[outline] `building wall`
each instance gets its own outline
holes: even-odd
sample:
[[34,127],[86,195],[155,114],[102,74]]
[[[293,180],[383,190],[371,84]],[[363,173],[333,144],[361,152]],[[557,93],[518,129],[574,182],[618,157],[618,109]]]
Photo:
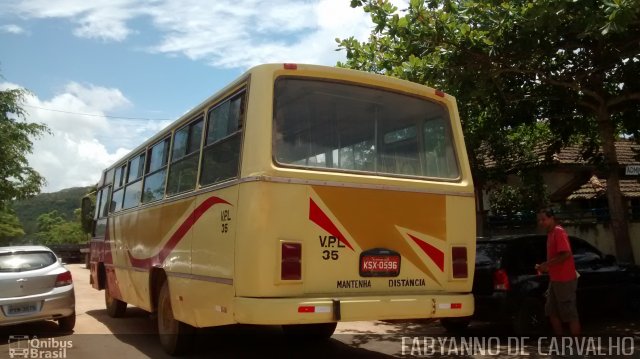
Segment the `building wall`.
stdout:
[[[615,244],[613,238],[613,234],[610,227],[606,224],[598,223],[600,224],[585,226],[578,226],[568,225],[564,226],[568,234],[581,238],[586,240],[600,250],[605,254],[615,255]],[[640,264],[640,223],[636,222],[629,222],[629,229],[634,258],[636,264]]]
[[546,172],[542,174],[543,180],[547,188],[547,193],[550,195],[557,191],[565,186],[573,180],[574,180],[576,174],[573,172],[568,172],[555,171],[551,172]]

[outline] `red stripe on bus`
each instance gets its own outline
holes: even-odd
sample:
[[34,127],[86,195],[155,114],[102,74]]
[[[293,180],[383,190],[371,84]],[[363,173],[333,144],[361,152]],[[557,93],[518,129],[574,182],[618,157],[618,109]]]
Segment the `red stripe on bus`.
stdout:
[[346,239],[324,212],[320,209],[316,203],[310,197],[309,219],[318,225],[326,231],[335,237],[349,248],[352,250],[354,250],[352,246]]
[[187,218],[180,226],[163,247],[158,254],[148,258],[134,258],[129,250],[128,255],[131,262],[132,266],[140,268],[149,268],[155,265],[162,264],[166,258],[188,232],[191,228],[206,211],[214,205],[222,203],[231,205],[230,203],[218,197],[212,196],[199,205]]
[[436,248],[430,244],[413,236],[408,234],[411,239],[432,259],[441,271],[444,271],[444,253]]

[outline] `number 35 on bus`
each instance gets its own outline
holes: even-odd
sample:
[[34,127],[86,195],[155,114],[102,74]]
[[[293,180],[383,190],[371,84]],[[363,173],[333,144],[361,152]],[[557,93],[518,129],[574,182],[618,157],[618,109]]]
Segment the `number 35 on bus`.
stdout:
[[[91,283],[95,289],[104,289],[108,315],[122,317],[128,303],[156,313],[161,344],[168,353],[177,354],[188,349],[194,328],[240,323],[282,326],[286,334],[323,338],[331,337],[337,322],[421,318],[465,317],[473,313],[472,281],[475,256],[475,199],[455,98],[434,89],[399,79],[352,70],[301,64],[271,64],[254,67],[104,171],[97,187],[94,219],[87,221],[93,233],[90,254]],[[87,197],[82,204],[86,216],[92,205]]]

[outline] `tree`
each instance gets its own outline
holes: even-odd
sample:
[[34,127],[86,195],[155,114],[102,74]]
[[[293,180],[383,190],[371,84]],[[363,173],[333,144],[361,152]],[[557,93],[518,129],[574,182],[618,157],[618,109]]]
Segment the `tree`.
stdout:
[[43,233],[49,232],[56,226],[61,224],[65,222],[65,219],[61,216],[57,210],[52,211],[38,216],[37,220],[38,228],[38,232]]
[[21,108],[27,91],[23,89],[9,89],[0,91],[0,141],[1,145],[0,150],[0,209],[5,208],[12,200],[27,198],[38,193],[45,182],[44,178],[29,165],[25,155],[32,152],[32,139],[50,131],[44,124],[30,123],[25,121],[26,112]]
[[37,220],[38,224],[38,232],[36,236],[39,242],[46,245],[57,244],[69,244],[84,243],[87,238],[82,228],[80,221],[80,211],[78,209],[74,211],[75,219],[71,221],[66,221],[56,210],[40,215]]
[[15,243],[18,238],[22,237],[25,233],[20,222],[18,218],[13,211],[6,209],[4,210],[0,210],[0,246],[7,246]]
[[505,133],[526,125],[544,124],[550,129],[551,137],[548,154],[577,138],[582,140],[585,154],[594,155],[594,149],[602,148],[602,165],[608,173],[607,193],[617,254],[622,261],[633,262],[624,200],[619,187],[620,169],[614,143],[620,132],[640,138],[640,82],[636,79],[640,71],[640,0],[518,0],[491,1],[483,0],[411,0],[409,7],[400,12],[386,0],[352,0],[352,6],[361,6],[369,13],[376,26],[367,42],[360,42],[352,38],[337,41],[346,52],[347,62],[339,65],[386,74],[441,88],[457,97],[475,174],[482,173],[481,157],[475,150],[488,141],[492,145],[488,150],[504,156],[514,149],[502,140]]
[[86,235],[82,229],[80,223],[76,222],[68,221],[55,226],[47,233],[47,236],[43,242],[43,244],[47,245],[56,244],[76,244],[85,243],[87,239]]

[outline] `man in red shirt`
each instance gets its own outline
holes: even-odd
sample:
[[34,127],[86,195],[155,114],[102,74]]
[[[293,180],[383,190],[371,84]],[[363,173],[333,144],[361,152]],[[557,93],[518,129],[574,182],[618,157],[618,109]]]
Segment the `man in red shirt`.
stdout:
[[576,336],[580,335],[581,328],[577,311],[576,301],[577,273],[567,233],[557,222],[554,212],[550,209],[544,209],[539,212],[537,217],[539,226],[547,231],[547,261],[535,266],[538,271],[549,273],[550,280],[545,307],[545,313],[549,318],[555,334],[559,336],[562,335],[562,323],[568,321],[571,335]]

